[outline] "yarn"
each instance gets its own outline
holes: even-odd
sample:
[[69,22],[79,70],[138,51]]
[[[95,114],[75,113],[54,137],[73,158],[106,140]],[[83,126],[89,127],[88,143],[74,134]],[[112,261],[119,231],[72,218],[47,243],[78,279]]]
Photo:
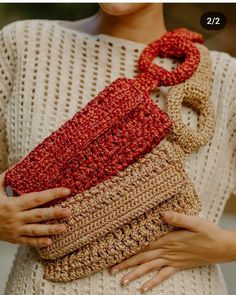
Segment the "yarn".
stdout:
[[[135,163],[131,165],[110,179],[60,204],[63,207],[69,207],[72,211],[72,217],[62,220],[67,226],[67,231],[59,235],[52,237],[53,245],[38,249],[39,255],[44,259],[45,267],[45,278],[54,281],[64,282],[91,275],[96,272],[109,267],[133,255],[154,241],[175,228],[162,221],[160,214],[160,210],[171,210],[190,215],[197,215],[201,208],[201,203],[192,181],[185,172],[184,164],[187,154],[206,144],[211,139],[214,129],[214,109],[210,99],[211,89],[211,63],[209,53],[205,46],[197,44],[201,58],[196,72],[185,82],[172,87],[167,95],[166,101],[168,112],[173,121],[173,128],[170,141],[162,143]],[[182,122],[180,109],[183,102],[187,102],[189,106],[197,110],[200,121],[199,127],[196,131],[186,125]]]
[[[157,106],[149,96],[149,92],[156,86],[177,84],[189,78],[194,72],[199,62],[199,51],[192,40],[202,42],[201,36],[184,29],[178,29],[163,35],[160,39],[149,44],[141,54],[139,62],[140,70],[144,69],[146,64],[146,71],[139,74],[135,79],[119,78],[114,81],[102,91],[81,110],[43,141],[20,162],[16,164],[13,168],[8,170],[5,176],[5,184],[11,186],[14,192],[20,195],[31,192],[39,191],[56,187],[68,187],[72,192],[67,198],[84,191],[116,175],[157,146],[172,129],[172,123],[168,115]],[[153,48],[159,54],[166,56],[184,57],[183,63],[176,69],[170,72],[161,67],[150,63],[150,55],[153,59]],[[54,201],[54,205],[61,201]]]
[[73,211],[73,217],[68,223],[68,233],[58,235],[51,246],[39,249],[38,252],[43,259],[44,267],[44,278],[50,280],[58,282],[64,282],[88,276],[116,264],[133,255],[175,228],[164,223],[160,215],[160,210],[172,210],[191,215],[195,215],[199,212],[201,205],[193,184],[186,174],[178,154],[178,147],[170,144],[156,149],[144,157],[141,162],[134,163],[119,175],[89,190],[67,205]]

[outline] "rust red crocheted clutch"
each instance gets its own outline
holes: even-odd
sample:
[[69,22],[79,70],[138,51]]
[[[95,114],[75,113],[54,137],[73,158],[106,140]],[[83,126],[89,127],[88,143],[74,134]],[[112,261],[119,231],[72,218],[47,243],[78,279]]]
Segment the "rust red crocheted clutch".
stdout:
[[[165,34],[162,38],[148,45],[141,54],[139,62],[139,67],[143,72],[134,79],[118,78],[102,91],[81,110],[43,141],[20,162],[7,172],[5,178],[5,184],[10,185],[15,192],[20,195],[26,193],[56,187],[67,187],[71,189],[71,195],[79,193],[115,175],[153,149],[168,133],[172,127],[172,123],[168,115],[153,102],[149,95],[150,91],[157,86],[164,85],[173,85],[184,81],[192,75],[199,62],[199,53],[193,41],[202,42],[202,37],[196,33],[191,32],[185,29],[180,29]],[[174,56],[185,59],[183,63],[171,72],[152,63],[152,59],[158,54],[164,56]]]

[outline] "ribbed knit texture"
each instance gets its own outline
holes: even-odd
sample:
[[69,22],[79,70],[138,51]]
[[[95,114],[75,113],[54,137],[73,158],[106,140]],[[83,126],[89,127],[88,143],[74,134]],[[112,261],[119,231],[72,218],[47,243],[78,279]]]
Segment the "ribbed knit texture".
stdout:
[[[88,99],[95,95],[113,80],[121,75],[132,77],[137,71],[137,58],[145,45],[104,35],[92,36],[88,34],[62,28],[57,22],[44,20],[16,22],[2,29],[0,37],[1,53],[0,59],[1,69],[0,73],[4,79],[0,79],[1,103],[0,112],[5,115],[0,117],[1,155],[1,170],[17,162],[53,131],[69,118],[86,103]],[[234,181],[236,177],[234,168],[235,154],[235,95],[236,91],[235,82],[236,64],[235,60],[225,53],[211,52],[214,73],[212,98],[216,112],[216,128],[211,143],[190,155],[186,164],[186,169],[190,176],[196,184],[197,193],[201,196],[203,205],[201,215],[217,223],[222,212],[224,205],[235,185]],[[21,246],[18,250],[6,290],[5,295],[26,294],[69,295],[82,294],[140,294],[137,290],[145,280],[153,276],[148,274],[124,288],[119,287],[119,279],[126,271],[119,273],[112,278],[105,270],[90,277],[63,284],[42,280],[43,268],[34,250],[28,247]],[[171,295],[176,294],[214,294],[221,295],[226,293],[221,274],[216,266],[196,268],[179,272],[167,281],[152,290],[149,294]],[[195,113],[183,106],[183,118],[187,124],[196,127],[197,123]],[[161,106],[167,90],[164,86],[152,93],[153,100]],[[164,60],[157,58],[159,63],[170,69],[175,64],[169,59]]]

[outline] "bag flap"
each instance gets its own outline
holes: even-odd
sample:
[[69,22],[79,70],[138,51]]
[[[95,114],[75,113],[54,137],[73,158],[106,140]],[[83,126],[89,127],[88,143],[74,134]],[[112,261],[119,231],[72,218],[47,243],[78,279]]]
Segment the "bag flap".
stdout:
[[[133,79],[119,78],[113,82],[101,92],[82,109],[44,140],[19,163],[6,173],[5,181],[6,185],[10,185],[14,191],[19,194],[50,188],[50,184],[61,174],[62,168],[70,166],[70,161],[85,149],[93,141],[97,139],[100,135],[108,130],[130,112],[140,104],[146,102],[151,103],[148,93],[142,92],[136,89],[133,85]],[[157,113],[157,119],[162,112],[162,116],[169,117],[155,105],[152,111]],[[160,131],[167,132],[167,128],[163,127]]]
[[178,193],[189,180],[185,172],[183,163],[177,154],[172,144],[166,144],[161,147],[156,148],[137,162],[127,167],[124,171],[120,171],[118,175],[60,204],[60,206],[72,208],[72,217],[65,219],[65,223],[68,227],[66,232],[52,238],[53,242],[51,246],[45,248],[39,249],[40,256],[47,259],[53,259],[61,257],[75,250],[124,225]]

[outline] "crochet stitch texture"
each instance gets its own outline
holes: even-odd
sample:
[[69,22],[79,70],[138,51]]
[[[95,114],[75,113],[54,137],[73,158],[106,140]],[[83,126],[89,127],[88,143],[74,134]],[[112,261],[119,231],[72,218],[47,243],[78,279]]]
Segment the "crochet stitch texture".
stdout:
[[[214,129],[214,109],[210,99],[212,78],[210,56],[206,47],[199,44],[200,62],[196,71],[187,81],[172,87],[167,96],[167,105],[173,121],[172,142],[167,141],[155,148],[138,161],[117,174],[118,175],[60,204],[64,207],[69,207],[72,211],[72,216],[64,221],[67,226],[67,231],[54,237],[52,246],[38,249],[39,255],[45,259],[45,278],[50,280],[63,282],[87,276],[118,263],[131,256],[174,228],[163,222],[160,216],[160,210],[172,210],[187,214],[194,215],[199,213],[201,205],[193,183],[186,174],[184,164],[187,154],[205,144],[211,139]],[[200,124],[196,131],[184,124],[181,119],[179,111],[183,102],[187,102],[189,106],[194,108],[199,112]]]
[[[177,144],[164,145],[163,150],[157,146],[164,137],[171,129],[173,123],[175,127],[172,131],[176,138],[180,138],[186,129],[183,124],[178,131],[178,116],[170,119],[166,113],[157,107],[149,96],[149,92],[156,86],[179,84],[189,78],[190,88],[188,93],[180,92],[177,107],[181,106],[184,100],[200,112],[200,119],[205,117],[211,124],[212,114],[209,103],[211,74],[209,58],[202,45],[195,46],[192,40],[202,41],[199,35],[184,29],[166,33],[161,39],[150,43],[140,56],[139,63],[140,71],[144,68],[144,72],[137,76],[135,80],[124,78],[118,78],[102,91],[79,112],[48,137],[15,166],[6,173],[5,183],[19,193],[41,190],[59,185],[70,188],[72,197],[63,205],[71,207],[73,214],[66,233],[55,237],[53,245],[37,251],[42,258],[52,260],[45,263],[45,278],[63,282],[90,275],[123,260],[132,255],[172,229],[173,228],[161,222],[159,211],[169,205],[172,209],[188,214],[197,214],[200,209],[200,203],[193,184],[185,173],[184,164],[185,154],[208,142],[213,130],[213,123],[206,127],[201,119],[200,130],[205,133],[205,141],[200,142],[193,136],[194,132],[188,130],[189,136],[183,139]],[[160,47],[165,56],[185,57],[184,62],[171,73],[155,64],[150,64],[155,54],[159,54]],[[204,77],[206,82],[199,100],[195,99],[199,94],[194,81],[201,81]],[[170,113],[176,115],[175,104],[169,102]],[[182,149],[183,141],[190,150]],[[119,241],[119,230],[124,233]],[[85,193],[74,197],[74,193]],[[154,215],[149,214],[153,209]],[[198,106],[205,100],[205,104]],[[105,249],[102,240],[106,245]]]
[[[88,101],[118,77],[124,76],[131,78],[136,76],[138,57],[145,45],[127,40],[118,39],[108,35],[90,35],[61,25],[58,20],[47,20],[25,20],[11,23],[0,31],[0,90],[1,94],[0,99],[0,171],[4,171],[19,161],[44,139],[74,115],[75,110],[80,110]],[[236,102],[235,98],[236,88],[236,59],[227,53],[211,50],[213,77],[212,99],[216,113],[216,124],[213,138],[207,145],[192,153],[186,159],[185,167],[188,174],[194,182],[202,204],[201,217],[206,218],[214,223],[218,223],[227,200],[235,187],[236,174],[235,163],[235,146]],[[76,295],[80,294],[93,295],[139,295],[139,289],[142,284],[153,277],[153,273],[146,274],[124,288],[119,283],[121,279],[129,270],[121,271],[112,276],[105,269],[90,276],[68,282],[65,284],[42,279],[44,269],[42,261],[34,248],[21,245],[17,250],[4,295],[17,295],[21,294],[30,295],[37,293],[41,295],[64,294]],[[205,295],[211,293],[215,295],[228,295],[220,268],[216,264],[180,271],[148,292],[152,295],[175,295],[180,293],[191,295]],[[198,119],[196,112],[184,104],[181,109],[182,121],[196,130]],[[159,87],[150,93],[153,101],[166,112],[165,104],[168,87]],[[176,60],[171,58],[164,58],[156,57],[155,62],[169,70],[176,68]]]
[[133,255],[140,250],[173,229],[162,221],[159,210],[173,210],[188,214],[197,214],[201,206],[193,184],[187,176],[181,162],[181,153],[178,148],[171,144],[167,144],[146,155],[138,162],[128,167],[117,176],[89,190],[75,198],[74,202],[69,200],[67,206],[73,210],[73,219],[68,222],[68,232],[64,235],[58,237],[52,246],[44,248],[38,250],[40,256],[49,260],[45,261],[45,273],[44,278],[63,282],[90,275],[105,268],[109,267]]
[[[149,92],[157,86],[178,84],[191,76],[194,72],[199,62],[199,52],[192,40],[202,42],[202,37],[198,34],[185,29],[178,29],[171,32],[167,32],[162,38],[149,44],[140,56],[139,65],[142,71],[147,64],[148,68],[134,79],[118,78],[102,91],[81,110],[44,140],[19,163],[7,172],[5,178],[5,184],[10,185],[15,192],[20,195],[29,192],[39,191],[56,187],[68,187],[71,191],[71,196],[80,193],[113,176],[153,149],[170,131],[172,124],[167,114],[158,107],[149,96]],[[184,59],[183,63],[174,70],[170,72],[161,67],[150,63],[155,53],[165,56],[175,56]]]

